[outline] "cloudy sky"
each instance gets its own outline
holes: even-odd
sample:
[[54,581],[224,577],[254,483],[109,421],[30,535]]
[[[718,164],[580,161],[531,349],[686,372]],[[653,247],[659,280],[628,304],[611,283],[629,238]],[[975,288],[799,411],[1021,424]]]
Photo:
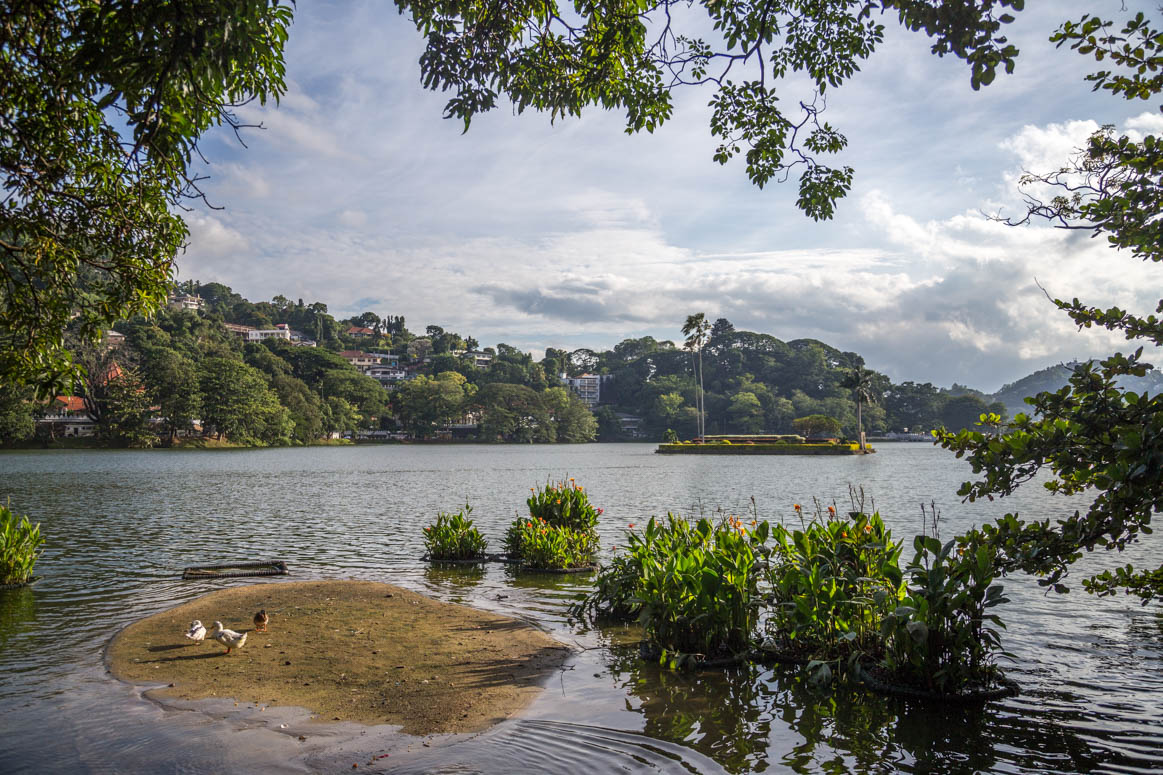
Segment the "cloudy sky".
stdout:
[[[1163,131],[1158,105],[1094,95],[1082,77],[1093,68],[1083,57],[1045,42],[1058,23],[1088,11],[1122,19],[1121,0],[1057,1],[1020,14],[1009,35],[1022,51],[1015,73],[973,93],[965,63],[931,56],[924,38],[901,31],[887,15],[888,39],[859,75],[829,97],[827,119],[851,141],[841,161],[856,168],[855,185],[831,222],[815,223],[795,209],[795,182],[758,189],[749,183],[742,163],[713,163],[706,90],[679,93],[674,119],[652,135],[626,136],[621,115],[599,111],[552,125],[546,116],[501,108],[474,120],[471,130],[442,119],[443,95],[422,90],[417,60],[423,46],[419,34],[383,0],[300,0],[287,54],[288,93],[277,108],[247,107],[241,116],[265,127],[246,134],[247,149],[224,132],[206,140],[210,199],[225,209],[191,212],[189,247],[180,260],[181,278],[223,282],[256,302],[277,295],[325,302],[338,317],[365,311],[405,316],[412,331],[434,323],[491,344],[505,342],[539,354],[546,346],[606,348],[631,335],[676,339],[685,316],[696,311],[787,340],[808,337],[863,354],[869,365],[896,379],[968,384],[988,391],[1055,362],[1127,349],[1121,339],[1098,332],[1079,333],[1042,293],[1151,312],[1161,295],[1157,272],[1083,234],[1040,227],[1009,228],[988,220],[981,212],[1019,213],[1016,183],[1023,170],[1055,169],[1102,123],[1141,133]],[[1159,16],[1152,3],[1127,0],[1126,8]]]

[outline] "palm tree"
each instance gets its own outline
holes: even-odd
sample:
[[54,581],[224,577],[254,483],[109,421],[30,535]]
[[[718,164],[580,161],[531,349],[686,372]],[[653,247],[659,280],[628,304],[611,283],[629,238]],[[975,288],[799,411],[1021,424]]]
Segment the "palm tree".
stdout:
[[705,318],[705,314],[701,312],[688,316],[682,328],[682,332],[687,338],[684,344],[684,349],[691,351],[693,361],[697,352],[698,364],[697,368],[698,386],[696,397],[696,407],[698,418],[698,429],[700,441],[704,441],[705,431],[705,405],[703,393],[703,386],[702,349],[710,330],[710,325]]
[[858,438],[861,451],[866,450],[862,424],[862,404],[867,403],[871,404],[875,403],[875,395],[874,372],[866,369],[860,364],[851,369],[841,382],[841,387],[852,390],[857,408]]

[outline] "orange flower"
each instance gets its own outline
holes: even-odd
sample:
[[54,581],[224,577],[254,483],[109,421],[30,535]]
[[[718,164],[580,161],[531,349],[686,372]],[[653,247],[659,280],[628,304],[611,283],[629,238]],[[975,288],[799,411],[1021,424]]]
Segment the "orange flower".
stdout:
[[829,513],[834,515],[836,512],[834,506],[828,506],[828,509]]
[[532,520],[527,522],[527,527],[530,528],[534,527],[533,526]]
[[756,520],[752,520],[751,523],[752,526],[757,526],[757,522]]
[[800,511],[802,507],[798,504],[794,504],[793,508],[797,511]]
[[844,538],[848,537],[847,536],[846,530],[841,532],[841,537]]
[[631,530],[632,529],[635,527],[635,523],[629,523],[628,526]]
[[871,532],[873,526],[869,525],[865,525],[864,528],[864,532],[869,533],[867,532]]

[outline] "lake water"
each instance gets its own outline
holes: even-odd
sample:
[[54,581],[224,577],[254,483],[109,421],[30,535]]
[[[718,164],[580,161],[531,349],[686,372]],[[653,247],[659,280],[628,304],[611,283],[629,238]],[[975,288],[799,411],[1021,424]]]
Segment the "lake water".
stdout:
[[[637,660],[632,628],[596,629],[568,620],[568,604],[589,585],[586,578],[519,574],[504,566],[441,571],[421,563],[421,526],[467,500],[494,549],[533,485],[564,476],[576,478],[605,511],[600,529],[605,556],[623,540],[626,525],[671,510],[688,514],[757,511],[762,519],[793,519],[792,503],[848,503],[848,484],[863,486],[898,537],[908,539],[921,528],[920,503],[937,502],[945,537],[1009,510],[1031,519],[1060,516],[1076,506],[1033,485],[1003,502],[962,504],[954,492],[970,473],[966,464],[927,444],[885,444],[877,455],[839,458],[655,456],[652,445],[507,446],[380,446],[232,451],[61,451],[0,453],[0,498],[40,522],[49,541],[34,588],[0,593],[0,772],[85,772],[334,771],[341,769],[423,773],[648,772],[946,773],[951,772],[1163,772],[1163,615],[1128,598],[1096,599],[1080,591],[1048,596],[1028,577],[1007,578],[1007,670],[1023,687],[1022,695],[977,709],[942,708],[847,690],[814,691],[795,668],[743,667],[725,672],[669,673]],[[522,618],[579,649],[528,711],[481,734],[429,740],[430,746],[350,725],[305,725],[301,715],[222,706],[206,712],[163,708],[107,675],[102,659],[107,639],[126,623],[227,585],[253,583],[255,579],[185,582],[178,577],[185,565],[258,558],[284,558],[297,578],[357,578],[383,581]],[[1160,564],[1163,549],[1156,539],[1120,555],[1086,557],[1071,578],[1125,561]],[[380,749],[392,754],[367,767]]]

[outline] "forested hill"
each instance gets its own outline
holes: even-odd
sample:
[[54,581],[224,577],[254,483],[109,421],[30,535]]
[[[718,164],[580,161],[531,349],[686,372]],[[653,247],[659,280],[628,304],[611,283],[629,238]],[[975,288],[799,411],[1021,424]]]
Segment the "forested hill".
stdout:
[[[812,339],[782,340],[770,334],[738,330],[725,318],[709,326],[701,350],[650,337],[627,339],[608,350],[548,348],[540,360],[503,342],[483,349],[473,336],[429,324],[422,332],[409,330],[403,316],[368,311],[347,319],[336,319],[325,304],[277,296],[268,302],[251,302],[222,284],[186,282],[178,290],[173,305],[152,317],[121,321],[104,344],[73,347],[90,374],[77,392],[109,443],[147,445],[195,433],[221,436],[244,443],[309,443],[321,437],[377,431],[403,433],[412,438],[457,437],[482,440],[538,442],[635,439],[658,440],[670,429],[686,439],[697,435],[698,369],[701,363],[706,433],[793,433],[797,419],[822,417],[850,438],[857,434],[857,406],[847,380],[865,365],[863,357]],[[876,370],[866,369],[871,403],[862,404],[863,429],[871,433],[971,427],[983,412],[1003,413],[1006,407],[973,390],[907,381],[897,384]],[[12,442],[33,434],[34,419],[61,411],[54,405],[39,405],[14,390],[0,401],[0,441]],[[600,381],[600,402],[587,408],[569,381],[591,374],[590,387]]]
[[[1004,404],[1011,417],[1020,412],[1028,413],[1031,407],[1023,400],[1040,392],[1050,392],[1058,390],[1066,385],[1073,370],[1080,363],[1076,362],[1068,364],[1060,364],[1037,371],[1019,380],[1004,386],[988,399]],[[1117,383],[1124,389],[1155,394],[1163,391],[1163,375],[1157,370],[1152,370],[1142,377],[1121,377]]]

